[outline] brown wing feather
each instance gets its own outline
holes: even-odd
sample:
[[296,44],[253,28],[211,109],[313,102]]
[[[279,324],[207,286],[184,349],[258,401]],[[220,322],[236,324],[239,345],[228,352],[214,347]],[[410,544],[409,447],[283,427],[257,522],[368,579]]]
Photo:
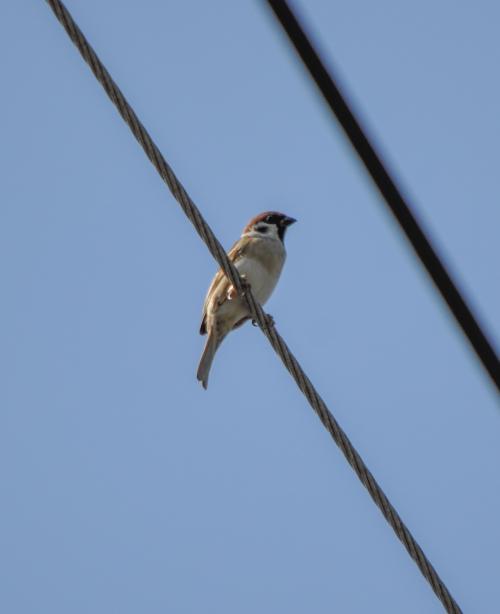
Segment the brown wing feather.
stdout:
[[[219,269],[213,279],[210,285],[205,298],[203,307],[201,324],[200,329],[200,334],[203,335],[207,333],[206,324],[206,314],[209,300],[219,285],[221,286],[217,293],[224,297],[227,296],[230,284],[221,268]],[[249,238],[242,242],[240,238],[232,247],[227,254],[232,263],[235,264],[240,257],[245,253],[246,249],[250,242]]]

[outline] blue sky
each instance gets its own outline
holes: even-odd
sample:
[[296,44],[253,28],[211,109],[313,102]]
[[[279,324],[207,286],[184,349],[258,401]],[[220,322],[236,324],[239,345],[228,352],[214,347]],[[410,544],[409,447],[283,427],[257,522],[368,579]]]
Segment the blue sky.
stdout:
[[[227,338],[216,359],[207,393],[196,383],[195,372],[203,341],[198,332],[202,301],[216,265],[44,2],[3,4],[0,22],[0,48],[3,60],[0,237],[1,320],[0,461],[2,525],[0,529],[0,610],[9,614],[210,613],[441,613],[441,606],[260,333],[249,325]],[[288,258],[282,278],[266,309],[465,612],[492,613],[499,611],[500,529],[500,412],[493,388],[294,55],[263,2],[67,1],[72,13],[224,245],[230,246],[250,217],[262,210],[279,209],[299,219],[287,236]],[[332,2],[312,0],[296,3],[421,219],[497,347],[500,343],[498,113],[500,107],[498,5],[493,2]]]

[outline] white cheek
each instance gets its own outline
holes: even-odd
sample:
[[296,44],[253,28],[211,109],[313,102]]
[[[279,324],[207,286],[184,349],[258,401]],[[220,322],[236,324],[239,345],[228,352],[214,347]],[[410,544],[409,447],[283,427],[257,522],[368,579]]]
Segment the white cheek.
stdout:
[[260,226],[264,227],[265,233],[254,229],[246,233],[246,235],[251,237],[260,238],[275,239],[281,241],[279,238],[277,226],[273,224],[260,223]]

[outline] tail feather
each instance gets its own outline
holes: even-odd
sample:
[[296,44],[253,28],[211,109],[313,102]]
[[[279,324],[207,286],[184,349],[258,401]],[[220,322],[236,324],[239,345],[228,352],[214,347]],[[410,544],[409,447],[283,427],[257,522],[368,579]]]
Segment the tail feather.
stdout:
[[219,346],[223,339],[217,338],[215,334],[211,333],[208,336],[200,361],[197,372],[197,378],[202,384],[205,389],[207,389],[209,374],[214,357]]

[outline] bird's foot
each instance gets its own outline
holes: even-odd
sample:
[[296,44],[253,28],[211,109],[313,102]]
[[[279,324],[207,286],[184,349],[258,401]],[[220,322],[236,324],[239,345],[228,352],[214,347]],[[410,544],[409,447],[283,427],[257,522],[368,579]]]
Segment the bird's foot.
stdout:
[[270,314],[265,314],[266,321],[269,328],[273,328],[275,326],[275,322],[274,317]]
[[247,279],[245,275],[243,274],[244,275],[240,275],[241,280],[242,294],[243,298],[251,289],[251,286]]
[[[275,326],[275,321],[272,315],[270,314],[264,314],[264,315],[268,328],[271,328]],[[258,326],[258,322],[256,320],[252,319],[252,325],[254,326]]]

